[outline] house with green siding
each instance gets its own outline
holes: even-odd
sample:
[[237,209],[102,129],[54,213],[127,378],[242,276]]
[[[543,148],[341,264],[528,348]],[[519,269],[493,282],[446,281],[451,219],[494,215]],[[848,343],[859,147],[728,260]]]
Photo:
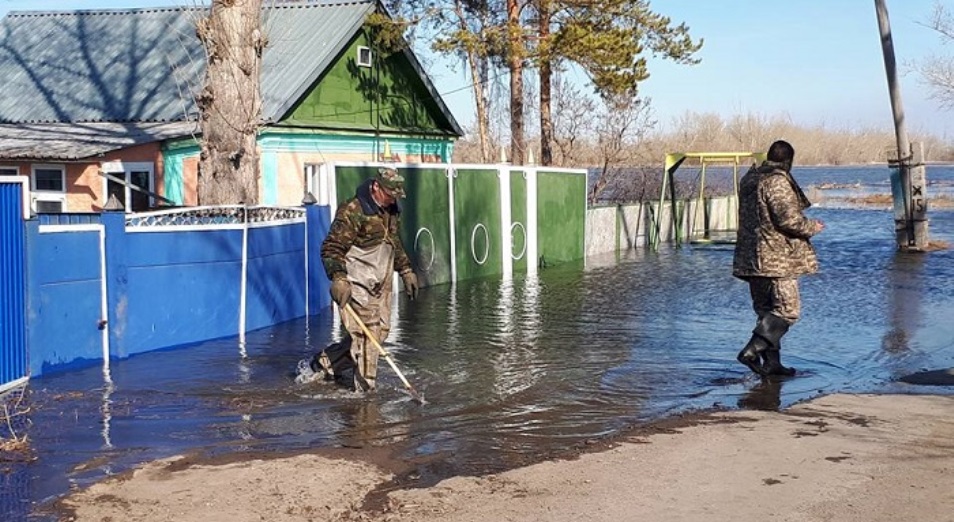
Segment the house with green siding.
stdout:
[[[163,205],[196,205],[199,141],[195,95],[203,86],[206,54],[195,33],[195,22],[208,14],[203,7],[11,12],[0,21],[0,112],[0,174],[29,176],[33,209],[40,212],[99,211],[113,195],[131,212]],[[285,3],[264,8],[261,20],[269,42],[263,55],[261,85],[263,107],[259,143],[261,155],[260,202],[267,205],[296,205],[311,188],[323,165],[344,161],[394,161],[404,163],[445,163],[451,159],[454,142],[463,132],[410,49],[387,53],[377,48],[366,25],[367,16],[383,8],[376,2],[359,1],[342,3]]]

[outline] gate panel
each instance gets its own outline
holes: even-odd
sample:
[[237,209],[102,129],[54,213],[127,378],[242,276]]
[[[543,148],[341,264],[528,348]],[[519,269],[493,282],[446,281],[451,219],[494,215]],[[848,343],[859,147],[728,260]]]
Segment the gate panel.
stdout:
[[25,294],[25,250],[23,214],[24,195],[25,186],[18,176],[17,179],[0,179],[0,391],[27,377]]
[[[423,286],[451,282],[450,211],[447,171],[443,168],[412,168],[398,167],[399,172],[406,178],[406,198],[402,201],[401,238],[406,251],[411,256]],[[335,166],[335,180],[337,205],[353,197],[358,186],[367,179],[376,175],[379,166]]]
[[537,212],[538,216],[538,252],[540,265],[545,266],[583,259],[585,238],[586,191],[585,176],[579,173],[555,172],[538,172]]
[[40,375],[55,366],[88,361],[109,360],[105,339],[108,332],[100,322],[105,316],[105,293],[103,257],[103,234],[102,225],[81,226],[41,226],[31,248],[35,256],[31,266],[31,293],[29,334],[31,343],[31,371],[33,375]]
[[514,273],[527,272],[528,254],[528,243],[529,237],[528,233],[527,206],[527,176],[526,172],[519,170],[510,171],[511,214],[510,235],[511,240],[510,253],[512,260]]
[[461,280],[501,274],[503,270],[502,256],[500,182],[497,169],[459,169],[454,180],[454,194],[457,279]]
[[406,180],[407,196],[403,203],[401,236],[403,244],[415,267],[423,285],[433,285],[451,282],[450,209],[447,169],[400,169]]

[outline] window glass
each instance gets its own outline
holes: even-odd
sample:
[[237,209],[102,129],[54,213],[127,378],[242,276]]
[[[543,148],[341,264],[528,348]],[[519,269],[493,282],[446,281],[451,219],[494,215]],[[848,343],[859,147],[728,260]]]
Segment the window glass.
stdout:
[[34,190],[41,191],[56,191],[61,192],[65,191],[63,176],[63,171],[59,169],[39,168],[34,171]]
[[14,175],[18,175],[18,169],[15,167],[0,167],[0,176],[7,175],[13,176]]
[[63,202],[59,201],[53,201],[37,200],[35,203],[35,208],[37,213],[59,213],[63,212]]
[[[150,198],[148,194],[130,189],[130,193],[132,201],[132,206],[131,210],[136,211],[145,211],[149,209],[150,202]],[[129,182],[133,185],[141,188],[147,191],[151,191],[149,172],[141,171],[133,171],[129,173]]]

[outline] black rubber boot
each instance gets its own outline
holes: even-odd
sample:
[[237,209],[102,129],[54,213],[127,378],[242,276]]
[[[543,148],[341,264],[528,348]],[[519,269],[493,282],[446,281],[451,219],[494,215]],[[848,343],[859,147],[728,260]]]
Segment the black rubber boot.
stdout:
[[746,366],[752,371],[763,376],[763,371],[761,361],[761,354],[765,353],[770,347],[769,343],[763,338],[755,334],[753,334],[747,344],[737,355],[737,360],[741,363]]
[[794,369],[783,366],[780,361],[781,339],[790,328],[790,324],[782,318],[772,314],[765,314],[759,321],[753,333],[766,339],[770,345],[767,349],[759,353],[762,359],[761,370],[761,376],[792,376],[796,373]]
[[780,350],[771,349],[766,351],[762,354],[763,360],[762,368],[765,375],[774,376],[790,377],[795,375],[797,373],[795,368],[783,366],[780,360]]
[[356,365],[350,353],[351,343],[351,338],[349,335],[339,343],[332,344],[324,351],[328,357],[332,367],[334,378],[336,384],[351,391],[355,391],[355,373]]
[[[789,324],[784,320],[772,314],[766,314],[760,317],[749,341],[737,356],[737,360],[762,377],[774,374],[783,368],[779,362],[776,367],[773,361],[777,362],[778,358],[767,355],[770,350],[778,353],[781,339],[789,329]],[[766,363],[771,365],[766,367]]]

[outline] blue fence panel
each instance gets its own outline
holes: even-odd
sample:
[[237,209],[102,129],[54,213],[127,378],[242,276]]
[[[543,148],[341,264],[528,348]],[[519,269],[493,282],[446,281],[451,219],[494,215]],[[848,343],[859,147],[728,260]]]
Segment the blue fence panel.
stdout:
[[138,232],[126,234],[125,263],[125,288],[120,289],[116,298],[127,305],[114,330],[117,334],[111,347],[113,354],[123,357],[152,350],[218,338],[238,335],[242,248],[242,230],[216,230],[161,232]]
[[306,283],[305,254],[305,223],[249,228],[248,241],[247,290],[246,301],[246,332],[287,321],[305,315],[305,287]]
[[306,208],[308,231],[308,296],[309,314],[314,315],[320,313],[322,309],[331,305],[331,300],[329,291],[330,283],[325,272],[320,256],[320,247],[330,228],[332,209],[328,206],[311,205]]
[[[101,360],[108,341],[110,357],[122,358],[139,353],[239,335],[241,306],[243,225],[224,218],[222,224],[186,224],[183,230],[169,224],[135,226],[127,230],[124,212],[106,212],[99,214],[43,215],[26,223],[26,299],[29,321],[26,325],[26,344],[30,347],[28,369],[38,375],[54,367],[89,360]],[[319,312],[330,304],[328,285],[320,259],[320,245],[328,231],[331,211],[326,205],[306,208],[307,221],[252,224],[247,232],[245,331],[250,331]],[[103,302],[108,320],[102,332]]]
[[30,352],[30,370],[33,375],[40,375],[55,366],[101,360],[103,356],[103,338],[101,328],[103,291],[102,284],[101,237],[99,231],[91,230],[42,233],[36,221],[31,221],[28,228],[29,300],[30,319],[28,329]]
[[27,376],[26,330],[25,305],[25,254],[23,208],[23,184],[0,182],[0,390],[6,385]]

